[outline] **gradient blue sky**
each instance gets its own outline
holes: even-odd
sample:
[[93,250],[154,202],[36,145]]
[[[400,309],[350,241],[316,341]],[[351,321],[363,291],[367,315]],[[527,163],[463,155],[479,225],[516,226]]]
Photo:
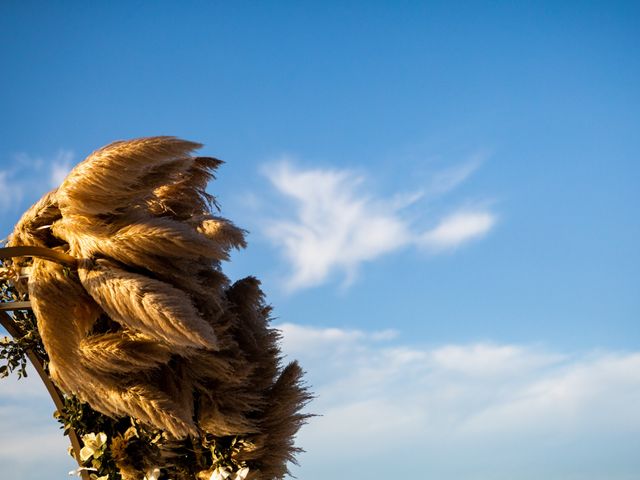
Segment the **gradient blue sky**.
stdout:
[[[226,160],[210,190],[221,202],[223,214],[249,230],[249,249],[236,253],[225,271],[234,279],[251,273],[260,277],[284,334],[285,351],[300,358],[319,397],[310,409],[323,414],[302,430],[299,443],[308,450],[295,472],[300,479],[341,478],[536,479],[636,479],[640,468],[640,266],[640,54],[640,6],[633,2],[164,2],[5,2],[0,7],[0,236],[6,236],[21,213],[89,152],[113,140],[159,134],[175,135],[205,143],[204,153]],[[0,478],[41,478],[40,464],[57,465],[49,478],[63,478],[69,465],[50,419],[51,405],[34,383],[0,382]],[[50,446],[40,462],[24,461],[38,442]],[[379,459],[384,452],[403,458],[396,466]],[[21,440],[9,440],[19,430]]]

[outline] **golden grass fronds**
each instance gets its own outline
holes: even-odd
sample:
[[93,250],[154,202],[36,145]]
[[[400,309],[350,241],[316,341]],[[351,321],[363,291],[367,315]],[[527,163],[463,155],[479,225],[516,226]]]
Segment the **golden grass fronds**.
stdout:
[[29,294],[43,344],[49,356],[49,368],[52,379],[66,392],[76,392],[83,389],[85,384],[92,384],[93,380],[90,372],[78,367],[78,343],[86,336],[101,313],[99,308],[78,282],[69,275],[62,266],[50,261],[35,258],[33,262],[31,275],[29,279]]
[[[231,249],[245,247],[244,231],[211,211],[216,199],[204,190],[221,162],[215,158],[191,156],[199,144],[170,137],[153,137],[113,143],[93,153],[73,170],[59,188],[48,194],[23,215],[10,238],[10,245],[35,245],[61,249],[78,259],[78,272],[71,272],[50,261],[34,259],[28,289],[44,345],[49,355],[51,376],[64,392],[76,395],[96,410],[113,417],[130,415],[153,427],[162,429],[175,439],[203,435],[218,437],[241,436],[248,446],[238,454],[250,467],[250,478],[269,480],[283,477],[297,450],[293,437],[307,417],[299,411],[310,398],[302,382],[302,370],[295,362],[282,369],[278,332],[269,327],[270,313],[257,280],[250,276],[231,285],[221,266]],[[136,475],[115,445],[123,476]]]
[[[117,212],[127,208],[141,199],[150,196],[153,190],[167,183],[171,183],[177,172],[188,169],[190,162],[174,162],[179,159],[188,158],[189,153],[202,146],[196,143],[182,140],[172,137],[150,137],[127,141],[115,142],[94,152],[75,168],[61,184],[57,195],[61,210],[66,214],[100,215]],[[174,168],[166,168],[170,164]]]
[[92,335],[82,338],[79,345],[80,354],[84,365],[93,370],[108,374],[128,374],[156,368],[169,362],[173,353],[171,347],[141,333],[128,330],[123,330],[117,332]]
[[56,191],[54,190],[45,195],[24,214],[20,222],[16,225],[9,241],[8,246],[28,245],[30,246],[51,247],[55,241],[48,228],[48,227],[61,217],[56,197]]
[[104,259],[98,259],[91,263],[83,263],[78,270],[81,284],[92,297],[113,320],[133,330],[137,331],[166,344],[179,348],[192,347],[216,350],[216,336],[211,326],[199,316],[188,295],[184,292],[163,282],[144,275],[129,272],[119,267],[114,263]]

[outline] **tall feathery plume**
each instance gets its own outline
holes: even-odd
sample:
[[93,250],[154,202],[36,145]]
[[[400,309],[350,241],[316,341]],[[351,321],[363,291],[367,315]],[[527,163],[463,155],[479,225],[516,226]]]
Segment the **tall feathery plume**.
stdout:
[[[31,245],[58,249],[78,259],[78,269],[73,271],[46,260],[33,259],[28,289],[53,380],[66,395],[73,395],[116,421],[125,416],[153,431],[157,429],[165,439],[164,453],[150,453],[142,460],[131,457],[131,445],[141,441],[138,430],[129,430],[111,440],[112,456],[122,478],[142,478],[153,465],[177,478],[212,478],[225,465],[236,465],[239,478],[269,480],[286,476],[288,461],[295,461],[294,435],[307,418],[300,410],[311,399],[302,382],[302,371],[296,362],[282,368],[277,332],[269,327],[270,312],[257,280],[250,276],[231,285],[220,266],[232,249],[245,247],[244,231],[210,210],[218,204],[204,189],[221,161],[214,158],[191,156],[202,145],[170,137],[153,137],[113,143],[97,151],[73,169],[58,189],[48,194],[23,215],[10,238],[9,246]],[[214,460],[199,459],[198,449],[186,449],[205,470],[192,475],[175,469],[189,442],[210,447]],[[221,446],[226,446],[232,454],[219,454]]]

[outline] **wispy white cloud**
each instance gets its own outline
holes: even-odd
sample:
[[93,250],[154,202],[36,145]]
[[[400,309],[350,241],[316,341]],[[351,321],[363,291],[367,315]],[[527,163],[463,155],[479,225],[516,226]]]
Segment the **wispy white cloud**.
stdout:
[[381,201],[358,192],[357,187],[363,180],[351,172],[336,170],[298,170],[285,161],[269,170],[268,177],[278,190],[296,202],[296,218],[292,220],[275,220],[268,226],[267,233],[271,239],[281,246],[286,257],[293,267],[293,273],[287,285],[291,289],[321,284],[336,268],[344,271],[349,279],[353,278],[356,268],[360,263],[397,249],[411,241],[412,234],[406,223],[399,218],[392,202]]
[[432,229],[423,233],[418,240],[419,245],[435,252],[456,248],[473,239],[480,238],[485,235],[493,228],[497,221],[497,216],[489,211],[460,211],[452,214],[444,218]]
[[69,151],[61,150],[52,161],[50,167],[50,179],[49,184],[51,188],[58,187],[69,173],[73,165],[74,156],[73,152]]
[[9,171],[0,170],[0,213],[9,210],[14,206],[22,202],[22,197],[24,193],[23,188],[16,183]]
[[59,425],[53,417],[54,405],[34,370],[28,366],[29,377],[20,380],[14,375],[0,380],[0,448],[0,478],[41,479],[45,470],[50,478],[65,478],[68,471],[74,468],[74,462],[67,453],[69,439],[63,435]]
[[22,153],[16,154],[9,161],[5,162],[5,168],[0,170],[0,190],[2,194],[0,198],[0,213],[15,212],[28,206],[25,202],[35,201],[48,190],[58,186],[71,169],[75,156],[71,151],[61,150],[50,157],[45,158]]
[[480,160],[473,160],[434,176],[433,182],[422,191],[399,193],[389,198],[380,198],[366,191],[364,178],[351,171],[334,169],[313,169],[305,170],[294,167],[291,161],[283,161],[265,170],[267,176],[277,191],[293,202],[294,215],[274,219],[268,223],[265,230],[267,235],[281,250],[291,268],[291,272],[285,287],[292,290],[323,284],[334,272],[344,272],[346,285],[353,281],[359,265],[413,244],[435,254],[456,247],[486,234],[495,226],[497,217],[486,206],[474,205],[445,216],[431,229],[421,231],[404,211],[408,207],[416,204],[425,196],[441,195],[457,187],[478,168]]
[[377,465],[378,478],[417,476],[421,478],[492,479],[515,478],[578,478],[597,479],[613,457],[620,463],[613,478],[628,478],[640,463],[628,442],[636,445],[640,434],[640,353],[604,351],[579,353],[555,352],[528,345],[482,343],[420,347],[404,344],[396,337],[382,342],[375,332],[305,327],[286,324],[280,326],[284,335],[284,347],[291,357],[299,358],[307,370],[317,397],[309,409],[318,414],[300,434],[300,443],[309,453],[302,458],[302,468],[293,473],[302,478],[318,479],[346,471],[370,471],[371,462]]
[[469,178],[481,165],[484,159],[484,155],[480,154],[476,154],[470,159],[462,164],[450,167],[434,174],[431,181],[426,190],[429,195],[441,195],[453,190]]

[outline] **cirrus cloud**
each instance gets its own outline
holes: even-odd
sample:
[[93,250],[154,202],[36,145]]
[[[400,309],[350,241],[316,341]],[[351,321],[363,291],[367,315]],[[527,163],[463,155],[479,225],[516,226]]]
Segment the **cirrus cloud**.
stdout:
[[66,150],[59,150],[57,153],[45,158],[22,153],[15,154],[10,160],[2,163],[7,166],[0,170],[0,210],[0,214],[9,213],[14,213],[27,206],[25,202],[34,201],[48,190],[57,187],[72,168],[75,156],[73,152]]
[[636,451],[640,434],[640,352],[597,351],[577,352],[559,352],[532,345],[481,343],[423,346],[407,344],[398,335],[385,337],[378,332],[282,324],[284,351],[304,364],[317,397],[309,408],[318,415],[300,433],[299,444],[309,452],[301,458],[302,467],[293,471],[298,477],[310,480],[344,476],[348,472],[371,471],[371,465],[376,465],[377,475],[367,478],[436,478],[464,480],[533,479],[631,479],[640,466]]
[[417,221],[424,223],[425,219],[411,219],[406,211],[409,206],[417,207],[419,202],[447,193],[461,184],[478,168],[479,160],[475,158],[468,162],[435,175],[422,192],[401,192],[389,198],[378,197],[365,189],[365,178],[349,170],[333,169],[303,169],[295,167],[291,161],[284,160],[265,169],[266,175],[275,189],[289,200],[293,213],[268,220],[265,230],[266,235],[280,250],[292,270],[285,283],[289,291],[320,285],[336,272],[343,272],[346,286],[353,281],[360,265],[403,248],[414,246],[434,254],[452,250],[485,235],[496,225],[497,216],[485,206],[475,205],[455,210],[430,221],[434,226],[425,230],[416,225]]

